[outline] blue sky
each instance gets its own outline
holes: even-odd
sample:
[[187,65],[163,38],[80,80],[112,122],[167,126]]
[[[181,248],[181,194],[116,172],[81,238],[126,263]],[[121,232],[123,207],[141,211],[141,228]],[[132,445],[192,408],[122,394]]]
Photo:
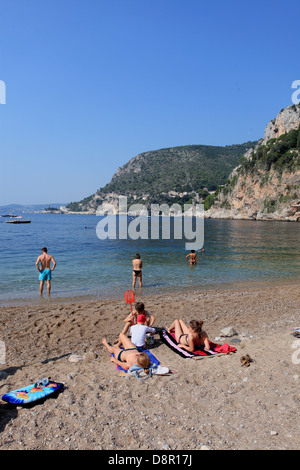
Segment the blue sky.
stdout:
[[0,0],[0,79],[6,83],[6,105],[0,105],[0,137],[1,171],[0,205],[12,203],[26,204],[76,201],[91,194],[108,183],[116,170],[138,153],[161,148],[193,144],[224,145],[236,144],[262,137],[266,125],[283,108],[291,104],[292,82],[299,79],[300,7],[298,0],[274,1],[265,0],[246,2],[236,1],[164,0],[13,0]]

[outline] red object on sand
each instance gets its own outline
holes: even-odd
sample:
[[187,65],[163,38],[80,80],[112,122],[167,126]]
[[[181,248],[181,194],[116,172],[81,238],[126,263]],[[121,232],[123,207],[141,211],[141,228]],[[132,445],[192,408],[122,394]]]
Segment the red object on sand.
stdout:
[[124,293],[124,297],[126,301],[126,303],[130,303],[131,311],[132,313],[132,304],[135,300],[135,293],[131,290],[129,290]]

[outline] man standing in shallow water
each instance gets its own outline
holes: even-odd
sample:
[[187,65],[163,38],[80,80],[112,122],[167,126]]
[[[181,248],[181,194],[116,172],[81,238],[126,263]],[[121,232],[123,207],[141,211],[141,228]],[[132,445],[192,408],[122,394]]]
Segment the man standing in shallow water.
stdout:
[[[52,255],[47,254],[47,248],[45,247],[41,250],[43,254],[38,257],[36,262],[36,266],[40,274],[39,273],[40,287],[40,294],[42,297],[44,285],[45,280],[46,282],[47,280],[47,290],[48,296],[50,296],[51,286],[51,272],[55,269],[56,265],[56,263]],[[52,263],[52,269],[51,266],[51,261]]]

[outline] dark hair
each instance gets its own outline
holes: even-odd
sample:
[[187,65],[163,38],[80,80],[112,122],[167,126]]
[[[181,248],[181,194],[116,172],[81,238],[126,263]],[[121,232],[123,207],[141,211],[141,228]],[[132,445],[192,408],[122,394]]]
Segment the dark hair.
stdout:
[[195,250],[191,250],[191,253],[195,253]]
[[203,321],[192,320],[189,324],[192,329],[198,334],[199,338],[201,338],[202,331]]
[[138,252],[135,256],[136,259],[140,259],[140,255]]
[[143,312],[144,310],[144,303],[140,302],[137,302],[135,305],[136,310],[139,312]]
[[47,253],[47,249],[48,248],[44,247],[40,250]]

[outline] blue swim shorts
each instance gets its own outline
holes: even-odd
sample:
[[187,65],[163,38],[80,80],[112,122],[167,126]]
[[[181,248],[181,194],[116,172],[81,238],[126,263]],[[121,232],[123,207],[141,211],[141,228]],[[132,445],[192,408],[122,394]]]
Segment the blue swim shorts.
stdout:
[[45,269],[41,271],[39,275],[39,280],[42,281],[50,281],[51,279],[51,270],[49,269]]

